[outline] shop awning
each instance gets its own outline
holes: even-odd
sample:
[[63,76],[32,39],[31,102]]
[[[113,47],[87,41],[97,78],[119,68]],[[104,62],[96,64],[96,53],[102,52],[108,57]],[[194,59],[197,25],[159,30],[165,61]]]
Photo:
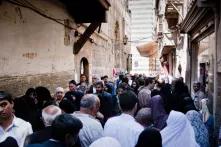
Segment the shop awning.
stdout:
[[140,45],[136,47],[139,52],[141,56],[146,57],[150,57],[156,54],[157,54],[158,49],[158,45],[155,41],[152,41],[148,42],[142,45]]

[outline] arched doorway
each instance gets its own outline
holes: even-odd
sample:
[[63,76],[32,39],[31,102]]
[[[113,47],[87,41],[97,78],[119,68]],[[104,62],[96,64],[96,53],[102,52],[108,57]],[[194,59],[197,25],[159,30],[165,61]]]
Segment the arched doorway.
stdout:
[[89,63],[87,59],[88,58],[83,57],[80,61],[80,75],[83,74],[87,76],[88,79],[89,77]]

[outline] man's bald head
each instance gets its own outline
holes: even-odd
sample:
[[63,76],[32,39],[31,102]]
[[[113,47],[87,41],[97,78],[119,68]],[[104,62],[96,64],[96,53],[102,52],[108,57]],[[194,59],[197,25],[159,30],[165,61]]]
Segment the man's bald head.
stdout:
[[81,111],[84,111],[84,113],[86,109],[88,111],[86,112],[93,111],[92,113],[94,114],[95,112],[96,114],[99,109],[100,105],[100,101],[98,97],[96,95],[92,94],[87,94],[83,96],[80,103],[80,107]]
[[60,108],[54,105],[50,105],[46,107],[42,110],[42,115],[44,122],[45,126],[51,126],[51,125],[53,121],[58,115],[62,114],[62,112]]
[[138,122],[145,127],[149,126],[152,122],[151,113],[151,108],[143,108],[138,111],[136,116],[135,117],[136,121]]

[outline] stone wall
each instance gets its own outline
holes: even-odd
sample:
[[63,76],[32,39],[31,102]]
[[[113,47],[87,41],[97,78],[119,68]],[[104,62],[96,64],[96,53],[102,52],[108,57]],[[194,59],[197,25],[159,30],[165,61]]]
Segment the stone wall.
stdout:
[[18,96],[23,95],[28,88],[32,87],[43,86],[48,88],[52,95],[55,91],[55,88],[59,86],[61,86],[66,89],[68,88],[68,82],[73,79],[74,72],[72,71],[64,71],[66,72],[52,73],[35,75],[17,76],[2,76],[0,79],[0,89],[6,91],[10,93],[14,96]]
[[[114,47],[115,37],[115,24],[118,20],[120,24],[120,39],[122,44],[123,35],[125,31],[122,22],[126,15],[122,5],[123,0],[111,2],[112,6],[108,12],[108,19],[107,23],[103,23],[100,34],[97,30],[90,38],[95,42],[88,40],[86,43],[77,55],[73,55],[73,47],[74,43],[80,37],[75,37],[74,33],[77,28],[80,33],[84,32],[86,27],[82,29],[82,26],[76,25],[72,17],[68,15],[64,6],[57,0],[46,0],[42,1],[36,0],[28,0],[32,4],[45,14],[75,29],[68,29],[63,25],[42,16],[29,9],[11,4],[6,1],[2,1],[0,4],[0,48],[1,52],[0,57],[0,90],[6,90],[13,94],[14,96],[21,95],[30,87],[45,86],[50,89],[53,94],[55,87],[60,86],[65,87],[69,80],[74,79],[78,82],[80,75],[80,62],[82,58],[87,58],[89,65],[89,79],[93,74],[100,76],[107,75],[112,77],[112,70],[115,66],[115,57],[116,51]],[[125,69],[126,65],[127,54],[121,48],[122,54],[122,60],[120,57],[121,64],[120,68]],[[124,20],[128,22],[131,20]]]

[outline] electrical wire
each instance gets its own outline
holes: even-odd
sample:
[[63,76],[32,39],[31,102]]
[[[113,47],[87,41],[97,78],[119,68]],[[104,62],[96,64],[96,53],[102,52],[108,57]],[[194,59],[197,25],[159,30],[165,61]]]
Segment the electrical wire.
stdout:
[[24,0],[21,0],[28,5],[36,10],[37,10],[44,13],[44,11],[38,8],[28,1]]
[[[33,11],[38,14],[57,23],[60,24],[69,29],[74,29],[72,30],[78,31],[79,35],[79,36],[84,35],[77,30],[77,29],[65,24],[62,22],[60,22],[66,20],[64,19],[60,19],[52,17],[47,14],[44,13],[44,11],[38,8],[34,5],[28,1],[26,0],[5,0],[8,2],[12,4],[26,8]],[[151,38],[151,35],[150,37],[146,37],[135,40],[129,40],[126,42],[137,43],[143,40]],[[120,41],[118,42],[122,42],[118,44],[124,44],[123,41],[123,40],[114,39],[107,35],[108,38],[115,42]]]
[[52,17],[37,10],[29,6],[25,5],[19,1],[15,0],[5,0],[12,4],[20,6],[31,10],[46,18],[47,18],[64,26],[70,29],[76,30],[77,32],[77,29],[67,25],[61,22],[62,21],[64,21],[64,19],[57,19]]
[[[61,22],[59,21],[64,21],[64,19],[57,19],[50,16],[44,13],[44,11],[38,8],[26,0],[21,0],[25,3],[20,2],[22,1],[14,0],[5,0],[15,5],[21,6],[22,7],[27,8],[35,12],[44,17],[54,21],[70,29],[72,29],[76,31],[78,31],[78,30],[69,26],[68,26]],[[141,38],[136,40],[131,41],[133,40],[129,40],[126,42],[139,42],[143,40],[151,38],[152,37],[143,37],[145,38]],[[123,45],[125,44],[120,42],[124,42],[121,40],[119,40],[113,39],[108,36],[108,38],[109,38],[113,41],[119,41],[120,43],[114,43],[115,47],[117,45]],[[109,49],[106,46],[99,44],[95,42],[94,43],[95,45],[99,47],[101,47],[107,49]],[[156,52],[154,52],[154,53],[148,56],[149,57],[153,56]],[[81,37],[82,34],[78,32]]]
[[[44,11],[38,8],[34,5],[28,1],[26,0],[19,1],[17,0],[5,0],[12,4],[26,8],[33,11],[38,14],[57,23],[62,25],[67,28],[72,29],[76,31],[78,31],[79,36],[84,35],[80,33],[77,29],[63,23],[60,21],[64,21],[64,19],[58,19],[50,16],[46,14],[45,13]],[[121,43],[114,43],[113,42],[114,46],[119,45],[126,45],[123,42],[123,40],[120,40],[114,39],[107,35],[108,38],[112,40],[110,41],[117,42],[117,41]],[[135,40],[129,40],[126,42],[136,43],[141,42],[143,40],[151,38],[151,35],[150,37],[146,37]],[[106,49],[110,49],[109,48],[103,45],[99,44],[95,42],[94,43],[95,45],[102,48]],[[156,50],[154,53],[148,56],[149,57],[150,57],[156,54],[157,52]],[[145,40],[144,42],[146,42]]]

